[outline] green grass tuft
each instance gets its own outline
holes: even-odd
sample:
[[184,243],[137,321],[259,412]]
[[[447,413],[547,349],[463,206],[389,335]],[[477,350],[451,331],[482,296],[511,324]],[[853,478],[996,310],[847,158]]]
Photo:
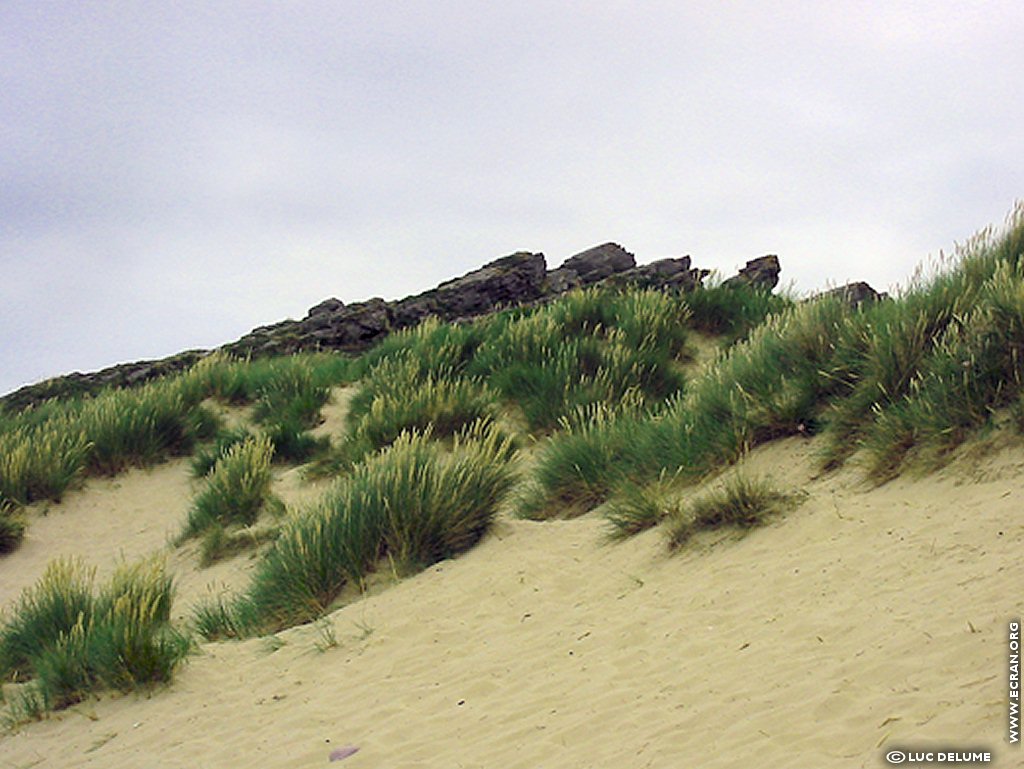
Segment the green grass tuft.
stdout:
[[702,332],[726,337],[730,341],[744,338],[770,315],[780,313],[793,305],[791,299],[745,284],[724,285],[720,283],[699,288],[685,295],[685,301],[689,310],[691,327]]
[[622,540],[657,526],[666,518],[675,513],[675,508],[666,497],[665,490],[657,484],[648,485],[624,484],[609,502],[604,514],[609,526],[609,538],[613,540]]
[[199,447],[194,455],[191,465],[192,477],[197,478],[203,478],[209,474],[219,460],[234,446],[242,443],[251,438],[252,434],[247,428],[238,427],[231,429],[223,429],[214,434],[212,444]]
[[668,542],[671,549],[682,547],[697,531],[714,530],[728,527],[748,529],[761,524],[770,516],[784,512],[796,506],[802,500],[799,494],[779,490],[767,480],[751,478],[737,475],[732,477],[721,487],[705,493],[671,514],[668,519]]
[[205,479],[203,486],[193,502],[182,538],[198,535],[212,526],[237,524],[250,527],[270,497],[272,443],[265,437],[254,437],[229,447]]
[[0,554],[11,552],[18,547],[24,536],[25,526],[13,505],[5,500],[0,500]]
[[93,589],[94,572],[77,561],[58,560],[50,565],[39,582],[24,592],[0,627],[0,679],[32,681],[30,699],[52,709],[65,707],[102,688],[126,690],[168,680],[192,646],[187,637],[171,628],[168,622],[173,594],[173,584],[160,563],[155,561],[122,567],[98,593]]
[[359,585],[385,556],[401,571],[409,572],[471,547],[488,528],[500,504],[516,481],[512,446],[492,427],[477,425],[456,436],[451,452],[425,434],[403,433],[390,447],[355,467],[350,475],[339,479],[317,504],[288,524],[260,562],[247,593],[228,602],[223,599],[200,608],[196,621],[198,631],[209,637],[269,632],[321,616],[347,584]]

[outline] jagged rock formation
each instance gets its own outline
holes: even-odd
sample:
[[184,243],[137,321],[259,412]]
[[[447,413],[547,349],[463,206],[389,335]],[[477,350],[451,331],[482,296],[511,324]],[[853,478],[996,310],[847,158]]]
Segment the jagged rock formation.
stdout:
[[14,392],[0,398],[0,407],[17,411],[52,398],[61,398],[93,394],[107,387],[132,387],[160,377],[186,370],[210,352],[206,350],[190,350],[163,359],[120,364],[87,374],[76,372],[46,380],[40,383],[25,386]]
[[[689,256],[664,259],[638,266],[633,255],[616,243],[605,243],[570,257],[559,268],[549,271],[542,253],[519,252],[493,261],[463,276],[445,282],[428,291],[393,302],[377,298],[350,304],[332,297],[313,306],[302,320],[287,320],[257,328],[236,341],[218,348],[234,355],[252,357],[293,353],[308,350],[336,350],[355,353],[367,349],[391,332],[416,325],[431,315],[446,321],[459,321],[485,315],[504,307],[534,304],[551,300],[571,289],[604,283],[686,291],[698,288],[709,271],[692,268]],[[14,411],[53,397],[93,393],[106,386],[127,387],[186,369],[211,351],[194,350],[159,360],[122,364],[89,374],[75,373],[27,386],[0,399],[1,404]],[[770,255],[749,261],[726,285],[742,283],[770,290],[777,286],[780,267],[778,256]],[[868,297],[875,292],[866,284],[850,284],[867,287],[855,296]]]
[[814,298],[827,297],[837,297],[854,306],[858,306],[864,303],[872,303],[888,298],[888,294],[875,291],[867,282],[853,282],[817,294]]
[[287,354],[303,350],[336,350],[356,352],[366,349],[392,331],[413,326],[432,315],[444,321],[455,321],[484,315],[501,307],[535,302],[545,295],[546,264],[542,254],[520,252],[493,261],[461,277],[444,282],[432,290],[394,302],[387,302],[379,298],[346,305],[333,298],[316,305],[301,321],[289,321],[256,329],[223,349],[237,355]]
[[781,268],[778,257],[774,255],[767,255],[749,261],[740,269],[739,274],[725,281],[723,285],[732,285],[745,284],[768,290],[774,289],[778,283]]
[[586,250],[569,258],[557,269],[548,271],[543,253],[520,252],[493,261],[461,277],[450,280],[429,291],[391,303],[378,299],[347,305],[336,299],[328,299],[312,308],[304,319],[259,328],[224,349],[236,355],[286,354],[309,349],[357,352],[367,348],[390,332],[413,326],[432,315],[444,321],[460,321],[488,314],[503,307],[527,305],[550,300],[570,290],[606,282],[661,288],[694,289],[708,272],[690,269],[690,257],[667,259],[637,267],[634,255],[616,243],[607,243]]

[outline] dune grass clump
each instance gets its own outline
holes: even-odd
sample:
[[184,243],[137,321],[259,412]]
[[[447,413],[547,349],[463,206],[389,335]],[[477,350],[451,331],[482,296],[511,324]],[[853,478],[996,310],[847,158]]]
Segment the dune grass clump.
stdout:
[[732,341],[743,338],[770,315],[780,313],[793,305],[792,299],[743,283],[729,285],[718,283],[699,287],[685,295],[685,301],[690,313],[690,325],[693,329],[718,336],[723,336]]
[[596,403],[615,404],[631,389],[653,402],[679,391],[684,384],[677,363],[686,356],[687,307],[675,294],[604,287],[574,291],[543,307],[504,311],[469,324],[443,324],[434,319],[391,336],[367,354],[353,368],[365,374],[360,389],[350,403],[350,432],[355,436],[361,428],[367,439],[353,453],[357,457],[388,444],[402,429],[421,429],[431,423],[436,438],[447,436],[472,421],[492,417],[499,406],[519,411],[532,432],[547,432],[556,428],[560,419],[578,408]]
[[313,619],[324,612],[347,584],[359,585],[384,557],[398,570],[406,574],[471,547],[488,529],[501,503],[516,480],[511,442],[491,427],[477,425],[456,436],[451,451],[424,434],[403,433],[388,448],[355,467],[351,474],[338,480],[317,504],[287,525],[260,562],[248,591],[232,601],[218,600],[200,607],[196,615],[197,629],[208,637],[268,632]]
[[269,377],[256,388],[254,417],[258,422],[289,421],[311,427],[317,423],[320,410],[328,398],[328,388],[323,382],[319,381],[311,364],[300,359],[271,360],[267,365]]
[[191,625],[200,637],[209,641],[215,641],[233,638],[244,638],[252,632],[259,621],[243,599],[222,594],[213,596],[199,603],[193,608]]
[[917,446],[923,446],[934,462],[940,460],[979,427],[989,422],[999,410],[1012,406],[1021,393],[1024,368],[1024,283],[1020,265],[1014,269],[1005,263],[998,266],[992,277],[982,284],[973,308],[946,327],[916,371],[905,396],[895,401],[875,418],[873,427],[862,441],[870,459],[870,471],[878,478],[890,477],[898,471],[908,453]]
[[179,385],[185,383],[184,379],[154,382],[132,390],[110,390],[82,403],[76,417],[81,430],[89,442],[87,464],[90,471],[102,474],[115,474],[132,465],[141,466],[161,461],[168,455],[185,453],[191,449],[197,438],[197,424],[201,432],[207,420],[200,418],[196,420],[194,413],[198,406]]
[[197,449],[191,462],[191,473],[194,478],[200,479],[209,474],[219,460],[234,446],[245,442],[253,437],[252,433],[245,427],[232,428],[219,430],[213,437],[212,442]]
[[94,588],[94,572],[79,561],[59,560],[52,563],[35,586],[26,590],[0,625],[0,679],[32,682],[27,698],[39,700],[46,708],[59,709],[84,699],[89,693],[109,687],[125,691],[144,685],[170,680],[174,670],[191,649],[189,640],[168,625],[174,585],[158,561],[121,567],[106,585],[97,592]]
[[75,485],[83,475],[90,446],[86,435],[74,420],[63,414],[35,424],[24,418],[12,420],[13,424],[0,434],[0,505],[20,506],[44,499],[59,501],[67,489]]
[[576,409],[596,403],[615,404],[632,388],[654,403],[682,389],[684,381],[675,364],[686,355],[687,306],[676,296],[655,291],[634,291],[609,288],[593,288],[570,293],[550,304],[527,313],[507,313],[494,318],[466,371],[482,377],[507,401],[521,410],[532,432],[547,432],[557,427],[559,420]]
[[669,501],[663,488],[659,483],[647,485],[628,483],[618,489],[605,510],[604,516],[608,524],[609,538],[613,540],[625,539],[657,526],[668,517],[674,514],[677,508]]
[[689,384],[686,392],[647,410],[628,410],[612,418],[591,418],[552,436],[540,449],[534,477],[538,490],[520,510],[530,518],[539,510],[582,513],[609,498],[618,487],[633,484],[644,485],[666,474],[691,483],[736,460],[753,445],[779,437],[814,433],[819,427],[817,416],[821,402],[824,377],[821,370],[830,353],[832,338],[851,310],[834,298],[806,303],[771,317],[744,340],[733,345]]
[[585,513],[605,501],[627,477],[623,463],[625,457],[630,451],[637,431],[649,418],[643,407],[642,398],[632,390],[617,406],[596,404],[576,410],[560,422],[561,430],[553,434],[541,444],[529,485],[519,497],[516,513],[521,517],[536,520],[558,517],[572,517]]
[[11,503],[0,499],[0,555],[9,552],[17,548],[23,538],[25,529],[24,523],[20,518]]
[[792,509],[802,500],[799,494],[778,489],[770,481],[737,475],[729,479],[723,486],[706,493],[668,515],[668,541],[670,549],[677,549],[683,545],[697,532],[725,528],[749,529],[761,524],[771,516]]
[[45,403],[16,415],[0,418],[0,500],[19,506],[46,499],[57,501],[87,474],[114,474],[130,466],[144,466],[190,449],[193,444],[210,433],[213,417],[198,404],[201,396],[187,375],[172,380],[158,380],[133,390],[107,390],[85,400]]
[[330,387],[351,380],[352,361],[340,355],[319,353],[251,361],[235,360],[223,355],[213,355],[199,366],[197,375],[205,392],[229,404],[238,405],[253,404],[253,417],[273,443],[275,461],[304,462],[324,451],[328,445],[326,440],[314,438],[308,431],[319,423],[321,409],[330,397]]
[[959,249],[956,258],[941,266],[930,276],[920,275],[899,299],[874,307],[848,326],[837,340],[831,376],[838,382],[833,406],[823,415],[829,424],[823,462],[827,468],[840,465],[855,449],[866,448],[870,474],[880,482],[896,474],[910,454],[924,450],[938,461],[978,428],[991,423],[997,411],[1012,406],[1021,390],[1021,324],[1024,247],[1024,205],[1017,206],[1002,234],[986,230]]
[[270,498],[272,443],[265,437],[251,437],[228,448],[217,462],[205,480],[190,509],[185,529],[182,536],[186,538],[200,534],[211,528],[233,525],[250,526],[255,523],[258,515]]
[[53,645],[77,623],[80,617],[91,621],[95,601],[93,593],[94,570],[88,569],[79,561],[58,560],[50,564],[43,576],[35,586],[25,591],[9,616],[5,616],[0,636],[0,678],[7,680],[26,677],[31,671],[32,660],[39,648]]
[[481,382],[471,379],[448,380],[429,377],[420,383],[408,382],[407,387],[397,386],[373,400],[363,417],[359,420],[353,436],[356,441],[363,441],[375,451],[392,444],[401,433],[411,431],[423,432],[429,428],[433,436],[438,439],[451,437],[471,424],[479,422],[493,423],[495,416],[495,397]]
[[[325,388],[350,380],[351,360],[341,355],[329,353],[308,353],[251,360],[237,359],[223,353],[214,353],[201,361],[190,372],[203,393],[234,405],[257,404],[262,417],[288,407],[312,416],[314,409],[310,404],[325,397]],[[295,400],[302,401],[293,406]]]
[[326,447],[326,442],[313,437],[307,431],[319,423],[321,410],[329,397],[329,388],[325,377],[319,373],[313,362],[306,362],[302,357],[289,360],[289,365],[271,369],[273,375],[257,389],[257,398],[253,414],[255,420],[264,426],[264,432],[274,445],[274,458],[279,461],[301,462],[310,458]]
[[[376,369],[387,360],[417,361],[419,367],[418,376],[452,377],[460,375],[475,355],[497,316],[485,317],[470,323],[444,323],[432,315],[415,326],[394,332],[354,361],[350,370],[353,381],[360,380],[366,385]],[[372,398],[375,393],[374,387],[370,387],[365,394],[357,394],[353,401],[353,407],[358,409],[360,398]]]

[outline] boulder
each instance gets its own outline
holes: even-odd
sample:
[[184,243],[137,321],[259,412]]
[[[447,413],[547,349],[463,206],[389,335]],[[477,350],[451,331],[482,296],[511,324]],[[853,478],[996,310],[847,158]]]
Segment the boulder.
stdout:
[[607,243],[586,250],[567,259],[559,269],[568,271],[575,274],[580,284],[584,286],[593,284],[636,266],[635,257],[620,245],[613,243]]
[[306,317],[307,319],[322,315],[328,315],[337,312],[345,306],[345,303],[338,299],[332,297],[314,306],[308,310]]
[[562,267],[551,271],[547,273],[546,288],[546,293],[550,295],[559,295],[580,287],[583,285],[577,273],[570,269]]
[[876,292],[867,282],[852,282],[839,287],[825,291],[815,296],[814,298],[831,297],[839,298],[853,306],[857,306],[863,303],[873,303],[888,298],[888,294]]
[[687,256],[676,258],[666,258],[626,270],[610,277],[606,281],[618,285],[628,285],[637,287],[658,289],[671,288],[686,291],[693,290],[701,285],[709,270],[691,269],[691,258]]
[[774,255],[768,255],[748,261],[738,274],[724,281],[723,285],[727,286],[734,285],[748,285],[753,287],[770,291],[778,284],[781,268],[778,257]]
[[348,351],[360,351],[366,349],[392,330],[391,317],[389,303],[378,297],[367,301],[347,305],[328,316],[328,324],[317,329],[316,344],[308,344],[303,341],[308,330],[300,324],[298,331],[300,342],[300,349],[334,349]]
[[482,267],[459,278],[444,282],[434,289],[407,300],[419,300],[431,303],[441,320],[452,320],[480,316],[498,308],[535,300],[543,294],[546,271],[546,262],[542,253],[519,252],[487,263]]

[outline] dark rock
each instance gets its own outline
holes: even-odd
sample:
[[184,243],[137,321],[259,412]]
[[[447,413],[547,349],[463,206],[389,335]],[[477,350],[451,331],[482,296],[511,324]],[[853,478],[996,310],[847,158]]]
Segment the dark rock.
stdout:
[[442,283],[438,287],[414,298],[430,300],[435,303],[439,317],[444,321],[477,316],[491,311],[499,307],[533,300],[542,296],[546,272],[546,263],[542,253],[519,252],[491,262],[482,267],[459,278]]
[[617,285],[628,285],[643,288],[673,288],[685,291],[693,290],[701,285],[704,278],[709,274],[709,270],[692,269],[690,256],[662,259],[621,272],[608,278],[607,282]]
[[393,325],[397,328],[404,328],[416,325],[431,316],[440,315],[441,310],[436,301],[429,297],[419,296],[414,296],[392,303],[390,309]]
[[131,387],[140,385],[159,377],[181,372],[189,368],[209,353],[204,350],[190,350],[161,359],[120,364],[86,374],[75,372],[46,380],[42,382],[25,386],[0,398],[0,405],[12,411],[19,411],[52,398],[68,398],[93,395],[105,387]]
[[[365,349],[392,330],[391,317],[388,303],[378,297],[367,301],[348,305],[331,315],[327,333],[319,337],[320,343],[315,347],[350,351],[359,351]],[[308,349],[312,346],[300,342],[299,349]],[[300,323],[299,330],[301,340],[303,328]]]
[[822,292],[813,298],[834,297],[839,298],[853,306],[857,306],[863,303],[873,303],[888,298],[887,294],[876,292],[867,282],[854,282]]
[[577,273],[570,269],[563,267],[547,272],[546,293],[554,295],[558,295],[580,287],[583,285]]
[[330,314],[336,312],[344,307],[345,303],[336,298],[329,298],[309,309],[306,318],[308,319],[319,315]]
[[559,269],[570,271],[576,275],[581,285],[590,285],[636,266],[634,256],[619,245],[614,243],[607,243],[586,250],[567,259]]
[[543,255],[521,252],[495,260],[461,277],[444,282],[432,290],[394,302],[386,302],[380,298],[347,305],[331,298],[313,307],[302,321],[286,321],[258,328],[224,348],[234,355],[283,354],[312,349],[357,352],[367,349],[390,332],[415,325],[433,315],[445,321],[474,317],[491,312],[500,307],[532,301],[543,294],[546,266]]
[[747,262],[737,275],[723,282],[724,286],[745,284],[753,287],[771,291],[778,284],[781,267],[777,255],[766,255]]
[[[444,282],[432,290],[391,303],[378,298],[349,305],[332,297],[312,307],[301,321],[286,320],[256,328],[239,339],[218,349],[234,356],[249,357],[289,354],[305,350],[365,351],[392,331],[410,327],[433,315],[448,323],[478,317],[508,306],[527,306],[550,301],[569,290],[603,282],[619,285],[690,290],[699,286],[709,271],[692,268],[689,257],[663,259],[638,267],[632,254],[616,243],[606,243],[569,257],[560,268],[547,272],[544,255],[522,251],[493,261],[461,277]],[[187,369],[208,352],[195,350],[160,360],[123,364],[89,374],[72,374],[25,387],[0,399],[2,406],[16,411],[49,398],[92,394],[107,386],[122,387],[139,385],[157,377]],[[742,282],[771,289],[778,283],[779,264],[776,256],[767,256],[750,261],[731,282]],[[851,284],[867,287],[856,294],[850,289],[851,302],[868,301],[873,291],[864,284]]]

